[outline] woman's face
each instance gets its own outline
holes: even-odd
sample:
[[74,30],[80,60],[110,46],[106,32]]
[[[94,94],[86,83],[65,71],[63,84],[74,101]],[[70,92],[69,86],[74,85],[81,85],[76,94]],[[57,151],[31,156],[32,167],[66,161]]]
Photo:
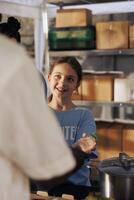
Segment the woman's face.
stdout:
[[55,65],[52,72],[48,77],[49,84],[51,92],[53,95],[53,97],[64,98],[72,99],[71,98],[72,94],[74,90],[78,87],[78,77],[76,73],[68,63],[63,63]]

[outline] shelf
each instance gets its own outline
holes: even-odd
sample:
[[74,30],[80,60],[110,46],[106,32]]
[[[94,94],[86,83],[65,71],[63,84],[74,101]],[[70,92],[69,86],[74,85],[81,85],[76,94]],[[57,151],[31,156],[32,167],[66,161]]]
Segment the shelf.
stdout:
[[89,108],[92,112],[94,116],[96,122],[97,121],[110,122],[114,122],[128,124],[134,124],[134,102],[110,102],[102,101],[104,102],[98,101],[84,101],[80,100],[82,101],[73,101],[75,105],[84,107]]
[[83,57],[92,56],[109,56],[118,55],[122,56],[127,55],[125,56],[130,55],[134,55],[134,49],[118,49],[112,50],[114,49],[110,50],[98,50],[94,49],[96,50],[65,50],[49,51],[49,55],[52,57],[69,56],[85,56]]
[[[107,122],[114,122],[126,124],[134,124],[134,102],[113,102],[83,101],[74,101],[74,103],[78,106],[89,108],[92,112],[96,121]],[[65,5],[64,9],[73,8],[86,8],[92,10],[92,15],[116,14],[129,13],[133,13],[134,11],[134,1],[128,0],[130,1],[122,1],[94,0],[82,0],[76,1],[78,0],[73,0],[65,1],[67,0],[62,0],[63,4],[55,4],[56,6],[52,8],[56,10],[55,11],[60,8],[58,6],[63,6]],[[134,56],[134,49],[120,49],[104,50],[100,50],[95,49],[91,50],[55,50],[57,51],[50,50],[49,53],[50,57],[59,57],[70,56],[81,57],[86,58],[90,56]],[[60,0],[50,0],[52,3],[52,1],[61,2]],[[81,3],[82,1],[87,3],[88,4]],[[52,18],[55,15],[51,15]],[[116,64],[115,62],[112,64]],[[73,1],[73,6],[72,4]]]
[[115,119],[114,122],[126,124],[134,124],[134,120],[121,119]]
[[67,0],[69,1],[65,0],[60,1],[62,0],[48,0],[48,3],[50,3],[58,6],[63,5],[63,6],[76,5],[90,4],[99,3],[115,2],[123,1],[121,0],[111,0],[113,1],[105,0]]
[[[63,0],[64,2],[63,6],[64,5],[67,5],[63,8],[67,9],[65,8],[84,8],[92,10],[92,14],[95,15],[111,14],[124,13],[130,13],[134,12],[134,2],[133,0],[125,1],[104,1],[98,0],[96,1],[94,0],[94,2],[93,4],[93,0],[89,1],[90,0],[82,0],[89,3],[84,4],[79,3],[77,3],[81,1],[74,1],[77,2],[72,4],[72,0],[68,1],[67,0]],[[50,18],[54,18],[56,13],[56,11],[62,3],[57,3],[60,2],[62,1],[58,0],[49,0],[48,3],[48,10],[49,16]],[[53,5],[52,6],[52,1],[53,3]],[[54,2],[57,2],[56,4]],[[71,3],[66,3],[69,2]]]
[[108,105],[113,106],[134,106],[134,102],[133,101],[131,102],[121,102],[107,101],[93,101],[79,100],[73,100],[73,101],[76,105],[87,106],[94,105],[99,106],[100,104],[100,106],[104,105],[105,106],[110,106]]

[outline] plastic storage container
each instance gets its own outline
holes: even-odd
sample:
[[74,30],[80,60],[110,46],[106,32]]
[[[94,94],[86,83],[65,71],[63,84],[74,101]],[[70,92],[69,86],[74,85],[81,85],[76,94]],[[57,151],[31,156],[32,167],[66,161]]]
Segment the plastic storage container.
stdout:
[[95,28],[94,26],[90,26],[88,27],[77,27],[59,28],[54,28],[50,29],[49,34],[49,44],[50,50],[73,50],[90,49],[95,49]]

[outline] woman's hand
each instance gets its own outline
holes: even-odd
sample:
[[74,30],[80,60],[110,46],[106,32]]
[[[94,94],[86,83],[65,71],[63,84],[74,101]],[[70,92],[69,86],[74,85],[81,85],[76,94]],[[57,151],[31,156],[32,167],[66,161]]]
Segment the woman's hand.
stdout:
[[85,153],[90,153],[94,148],[95,150],[96,145],[96,141],[94,137],[93,139],[93,137],[88,135],[85,133],[83,133],[83,137],[76,141],[78,142],[75,143],[75,147],[76,146],[82,151]]

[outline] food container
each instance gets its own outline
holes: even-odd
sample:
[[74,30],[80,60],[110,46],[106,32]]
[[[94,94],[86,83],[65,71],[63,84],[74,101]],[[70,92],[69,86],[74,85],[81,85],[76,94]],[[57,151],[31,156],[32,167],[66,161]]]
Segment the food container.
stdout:
[[114,81],[114,101],[117,102],[124,102],[129,101],[130,97],[130,91],[127,78],[123,77],[125,78],[115,78]]
[[124,121],[122,120],[134,121],[134,108],[133,104],[120,103],[116,108],[115,106],[115,115],[114,115],[117,122],[117,120],[120,121],[118,120],[122,121],[120,120]]
[[98,166],[100,177],[100,189],[103,196],[108,198],[111,197],[112,197],[117,200],[133,200],[134,198],[134,157],[129,157],[125,152],[124,154],[123,152],[119,154],[119,157],[112,158],[101,161]]
[[128,21],[111,21],[107,22],[97,22],[96,25],[96,43],[97,49],[119,49],[124,48],[124,49],[128,48],[128,42],[129,26]]
[[100,120],[102,121],[113,122],[114,116],[114,109],[112,104],[103,104],[102,107],[101,115],[100,116]]
[[81,26],[83,27],[91,25],[92,21],[92,11],[88,9],[82,8],[80,9],[59,9],[57,10],[56,19],[56,27],[81,27]]
[[94,49],[95,47],[95,27],[93,26],[87,26],[89,27],[84,27],[60,28],[54,28],[50,29],[49,34],[49,44],[50,50],[73,50],[90,49]]

